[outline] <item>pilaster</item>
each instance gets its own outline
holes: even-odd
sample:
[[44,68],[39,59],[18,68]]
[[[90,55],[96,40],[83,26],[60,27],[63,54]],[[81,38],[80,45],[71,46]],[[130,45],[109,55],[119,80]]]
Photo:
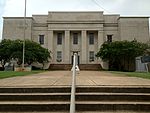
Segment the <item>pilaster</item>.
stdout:
[[81,34],[81,64],[86,64],[87,62],[87,31],[85,30],[83,30]]
[[99,49],[104,42],[104,31],[98,31],[98,51]]
[[49,30],[51,31],[48,31],[48,50],[51,51],[51,63],[53,63],[54,58],[53,60],[54,56],[54,37],[53,30]]
[[64,63],[66,64],[70,64],[70,57],[71,59],[70,54],[70,31],[66,30],[65,33],[65,42],[64,55]]

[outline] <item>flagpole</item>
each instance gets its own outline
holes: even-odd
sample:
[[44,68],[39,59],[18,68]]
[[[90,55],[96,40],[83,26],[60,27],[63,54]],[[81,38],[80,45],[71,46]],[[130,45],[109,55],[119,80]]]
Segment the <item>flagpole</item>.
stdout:
[[26,29],[26,5],[27,1],[25,0],[25,4],[24,15],[24,29],[23,42],[23,52],[22,65],[22,69],[24,72],[24,68],[25,58],[25,43]]

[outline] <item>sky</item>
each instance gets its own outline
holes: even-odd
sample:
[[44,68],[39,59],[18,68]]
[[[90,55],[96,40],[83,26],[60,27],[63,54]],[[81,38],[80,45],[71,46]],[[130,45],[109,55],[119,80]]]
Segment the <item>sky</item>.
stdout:
[[[149,16],[150,18],[150,0],[27,0],[27,16],[31,17],[33,13],[34,14],[48,14],[48,11],[104,11],[104,14],[119,14],[122,16]],[[2,38],[2,33],[3,21],[3,17],[23,17],[24,15],[24,4],[25,0],[0,0],[0,41]]]

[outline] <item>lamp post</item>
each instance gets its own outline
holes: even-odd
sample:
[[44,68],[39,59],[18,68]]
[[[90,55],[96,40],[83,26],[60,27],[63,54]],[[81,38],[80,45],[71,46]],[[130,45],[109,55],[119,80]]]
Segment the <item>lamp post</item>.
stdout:
[[25,43],[26,29],[26,2],[27,4],[26,0],[25,0],[25,4],[24,15],[24,29],[23,42],[23,52],[22,65],[22,71],[24,71],[24,67],[25,55]]

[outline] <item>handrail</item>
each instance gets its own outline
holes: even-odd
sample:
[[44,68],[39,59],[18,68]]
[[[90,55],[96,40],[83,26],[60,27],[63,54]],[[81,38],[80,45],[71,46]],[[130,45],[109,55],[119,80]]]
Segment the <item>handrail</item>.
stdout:
[[76,85],[76,73],[77,59],[77,55],[75,52],[73,60],[72,74],[72,80],[71,93],[70,107],[70,113],[75,113],[75,99]]

